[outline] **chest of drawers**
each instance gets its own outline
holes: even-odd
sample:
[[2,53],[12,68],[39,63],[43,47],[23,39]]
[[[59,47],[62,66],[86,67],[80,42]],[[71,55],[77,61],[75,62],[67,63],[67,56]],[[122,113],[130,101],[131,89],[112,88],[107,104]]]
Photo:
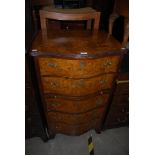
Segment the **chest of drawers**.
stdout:
[[91,129],[95,129],[100,132],[102,123],[107,107],[114,81],[116,77],[121,59],[125,50],[121,49],[121,45],[112,37],[108,37],[106,33],[102,32],[82,31],[69,31],[65,30],[56,32],[42,30],[38,34],[33,42],[32,47],[31,54],[34,58],[39,87],[45,115],[47,120],[47,126],[49,134],[62,133],[72,135],[79,135]]

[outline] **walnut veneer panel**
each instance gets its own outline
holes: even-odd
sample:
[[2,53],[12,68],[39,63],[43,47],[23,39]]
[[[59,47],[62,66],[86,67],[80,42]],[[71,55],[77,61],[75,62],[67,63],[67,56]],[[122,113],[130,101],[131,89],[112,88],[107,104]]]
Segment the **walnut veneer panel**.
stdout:
[[70,99],[57,96],[45,97],[45,103],[47,107],[47,111],[57,111],[61,112],[76,113],[86,112],[87,111],[93,109],[97,107],[104,106],[102,107],[106,106],[109,98],[109,93],[101,95],[100,94],[95,96],[82,99],[81,98],[75,99]]
[[[70,31],[64,30],[62,31],[40,31],[37,36],[34,40],[32,44],[32,50],[31,55],[34,56],[46,56],[48,55],[62,57],[71,57],[75,59],[79,57],[88,56],[92,57],[92,58],[98,55],[100,56],[105,54],[106,55],[112,53],[115,55],[121,54],[121,44],[111,36],[109,37],[107,33],[103,32],[81,31]],[[79,54],[82,52],[87,52],[87,55],[85,55]]]
[[116,72],[120,57],[121,56],[108,56],[110,57],[106,57],[98,59],[77,60],[70,60],[51,58],[39,58],[39,63],[40,71],[41,75],[46,75],[63,76],[67,77],[84,78],[88,78],[86,77],[94,76],[104,73],[112,72]]
[[87,95],[93,93],[94,93],[103,89],[108,89],[112,87],[113,77],[114,79],[114,74],[107,74],[105,75],[104,75],[92,78],[86,79],[72,79],[66,78],[48,77],[41,77],[41,79],[43,87],[43,92],[46,93],[55,93],[67,95],[76,96],[82,96]]

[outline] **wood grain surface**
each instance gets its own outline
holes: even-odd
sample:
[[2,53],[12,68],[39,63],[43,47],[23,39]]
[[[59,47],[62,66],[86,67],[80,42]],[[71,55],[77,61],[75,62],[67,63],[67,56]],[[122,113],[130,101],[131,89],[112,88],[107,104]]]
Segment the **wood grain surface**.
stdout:
[[107,103],[108,103],[109,95],[108,93],[101,95],[99,94],[95,96],[91,97],[82,98],[72,99],[66,98],[59,96],[44,97],[46,106],[47,106],[47,110],[50,111],[66,112],[67,113],[73,114],[85,112],[93,109],[97,107],[106,107]]
[[74,96],[82,96],[94,93],[103,89],[109,89],[112,87],[113,77],[114,79],[114,74],[105,74],[107,75],[98,76],[93,78],[85,79],[71,79],[67,78],[49,77],[41,77],[41,80],[43,88],[43,93],[54,93],[67,95]]
[[57,76],[66,77],[81,78],[85,78],[102,74],[103,73],[116,72],[117,68],[120,58],[120,56],[108,56],[110,57],[106,57],[98,59],[79,60],[70,60],[54,58],[39,58],[38,60],[39,62],[40,72],[42,76],[47,75]]
[[80,58],[92,58],[110,55],[118,55],[123,54],[123,51],[127,51],[125,49],[121,49],[121,44],[115,39],[111,36],[108,36],[108,34],[104,32],[100,32],[96,31],[95,32],[89,31],[80,31],[82,30],[76,31],[69,31],[65,30],[57,31],[52,31],[48,30],[46,31],[40,31],[37,36],[34,40],[32,46],[32,50],[30,54],[33,56],[46,56],[71,58],[75,59]]

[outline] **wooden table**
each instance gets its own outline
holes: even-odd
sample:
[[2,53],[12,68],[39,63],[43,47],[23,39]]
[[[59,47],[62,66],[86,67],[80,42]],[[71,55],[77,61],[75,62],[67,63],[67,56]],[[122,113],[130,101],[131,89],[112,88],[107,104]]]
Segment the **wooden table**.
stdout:
[[66,20],[73,21],[79,21],[86,20],[87,22],[87,29],[91,29],[92,24],[92,20],[94,20],[94,25],[93,29],[98,30],[99,28],[100,16],[100,12],[98,12],[95,10],[89,7],[77,9],[66,9],[56,8],[52,6],[47,6],[49,7],[45,7],[41,10],[40,11],[40,17],[41,25],[41,29],[47,29],[47,27],[46,23],[47,19],[52,19],[57,20],[68,21]]

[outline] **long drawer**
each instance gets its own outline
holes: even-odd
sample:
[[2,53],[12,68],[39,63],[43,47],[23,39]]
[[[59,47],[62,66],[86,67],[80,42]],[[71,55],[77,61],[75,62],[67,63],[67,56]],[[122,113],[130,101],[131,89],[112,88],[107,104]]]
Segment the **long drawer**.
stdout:
[[76,114],[71,114],[56,112],[48,112],[47,116],[48,118],[48,122],[52,124],[52,123],[61,122],[69,124],[75,125],[88,122],[94,119],[102,119],[103,115],[104,115],[105,109],[103,106],[102,108],[98,108],[94,110],[84,113]]
[[92,120],[86,123],[78,125],[73,125],[62,123],[56,122],[58,123],[53,123],[49,124],[49,129],[53,131],[52,132],[58,133],[62,133],[70,135],[79,135],[89,130],[90,129],[96,128],[101,124],[101,120],[99,119],[95,119],[97,120]]
[[44,97],[46,106],[47,107],[47,111],[57,111],[61,112],[76,113],[84,112],[95,108],[101,106],[106,106],[107,103],[109,98],[109,94],[108,93],[106,94],[99,94],[95,96],[91,97],[90,96],[86,98],[77,98],[75,99],[65,98],[61,96],[54,96],[56,95],[46,96]]
[[50,77],[41,77],[41,79],[43,87],[43,93],[55,93],[67,95],[76,96],[81,96],[90,94],[94,93],[103,89],[109,89],[112,87],[113,77],[114,79],[114,74],[107,74],[105,75],[104,75],[92,78],[84,79],[70,79],[66,78]]
[[40,70],[40,74],[43,76],[44,75],[49,75],[65,77],[69,77],[84,78],[95,76],[103,73],[116,72],[120,57],[121,56],[110,56],[106,57],[97,59],[77,60],[72,60],[53,58],[38,58],[39,66]]

